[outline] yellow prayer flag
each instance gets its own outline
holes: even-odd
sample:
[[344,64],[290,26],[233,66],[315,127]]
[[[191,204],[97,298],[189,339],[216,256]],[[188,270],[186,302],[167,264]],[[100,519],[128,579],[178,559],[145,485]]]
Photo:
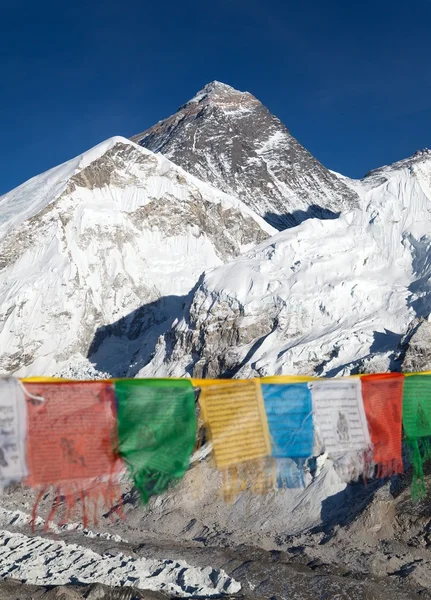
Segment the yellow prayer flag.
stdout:
[[205,423],[208,427],[211,440],[213,444],[215,460],[217,467],[222,469],[248,461],[269,456],[271,452],[270,436],[260,384],[257,380],[232,380],[228,383],[218,380],[209,386],[201,386],[200,402]]

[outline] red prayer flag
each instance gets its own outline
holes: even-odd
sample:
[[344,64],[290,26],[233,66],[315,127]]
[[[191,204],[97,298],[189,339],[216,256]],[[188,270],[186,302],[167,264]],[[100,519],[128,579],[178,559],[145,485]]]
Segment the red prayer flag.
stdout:
[[115,511],[121,507],[121,496],[118,484],[118,474],[122,465],[118,455],[117,426],[113,385],[107,381],[88,382],[60,382],[28,383],[24,386],[28,394],[28,459],[29,475],[27,482],[30,486],[42,488],[33,510],[33,526],[39,501],[49,488],[53,487],[55,495],[53,506],[45,524],[53,519],[63,500],[67,508],[63,523],[69,519],[78,502],[81,502],[84,527],[88,522],[90,508],[92,504],[94,521],[97,520],[99,499],[104,499],[105,507]]
[[361,380],[364,406],[373,447],[373,461],[378,466],[377,477],[389,477],[403,472],[402,451],[402,403],[404,380],[404,375],[400,373],[390,373],[361,376]]

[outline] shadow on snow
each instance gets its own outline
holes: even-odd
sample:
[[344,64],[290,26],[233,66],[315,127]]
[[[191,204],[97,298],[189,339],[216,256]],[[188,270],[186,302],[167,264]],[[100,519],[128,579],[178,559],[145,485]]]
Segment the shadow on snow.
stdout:
[[112,324],[101,326],[97,329],[86,356],[95,366],[97,370],[108,373],[113,377],[134,377],[152,359],[158,339],[171,329],[173,322],[182,316],[189,295],[177,296],[172,295],[159,298],[155,301],[142,306]]
[[312,218],[317,218],[323,220],[331,220],[336,219],[340,216],[341,212],[335,212],[317,205],[310,205],[306,211],[302,210],[297,210],[291,213],[282,214],[282,215],[274,213],[267,213],[263,216],[267,222],[279,231],[295,227],[305,221]]

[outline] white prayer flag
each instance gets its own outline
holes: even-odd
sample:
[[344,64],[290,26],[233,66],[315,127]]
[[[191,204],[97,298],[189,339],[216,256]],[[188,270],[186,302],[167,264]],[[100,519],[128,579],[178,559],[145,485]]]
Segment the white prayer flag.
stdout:
[[336,456],[347,452],[367,450],[371,443],[361,390],[360,378],[348,380],[329,380],[313,381],[308,384],[311,391],[315,431],[324,449],[329,455]]
[[9,378],[0,378],[0,490],[10,484],[21,481],[28,473],[26,458],[27,416],[26,400],[24,391],[20,383],[17,379]]

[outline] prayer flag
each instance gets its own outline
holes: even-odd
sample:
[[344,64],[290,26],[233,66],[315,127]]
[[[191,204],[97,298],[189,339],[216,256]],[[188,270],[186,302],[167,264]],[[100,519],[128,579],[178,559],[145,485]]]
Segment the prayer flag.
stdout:
[[260,384],[257,380],[239,381],[232,380],[228,385],[221,381],[201,388],[200,401],[203,417],[212,441],[216,466],[222,473],[225,498],[230,501],[238,493],[250,487],[254,492],[264,492],[274,485],[274,472],[268,469],[269,465],[266,459],[271,453],[271,449],[268,426]]
[[11,378],[0,378],[0,491],[5,487],[9,485],[20,481],[27,475],[28,471],[26,461],[27,415],[26,401],[24,392],[19,380]]
[[370,438],[361,391],[361,385],[358,379],[330,379],[309,382],[312,397],[315,428],[315,432],[319,442],[327,453],[331,456],[340,475],[346,481],[357,479],[364,469],[365,465],[365,455],[370,447]]
[[431,375],[413,375],[405,377],[404,383],[402,417],[404,430],[407,444],[410,450],[413,470],[412,487],[412,496],[415,498],[423,497],[425,493],[425,487],[423,466],[423,462],[431,458],[431,446],[430,442],[431,432]]
[[116,381],[115,388],[118,404],[118,420],[119,452],[129,468],[135,485],[140,492],[143,501],[148,502],[150,496],[164,492],[170,484],[178,482],[184,475],[189,466],[189,462],[196,440],[196,418],[194,390],[190,379],[132,379]]
[[40,487],[41,491],[34,507],[33,520],[34,525],[39,501],[50,487],[54,488],[55,496],[53,507],[45,524],[52,520],[64,500],[68,510],[63,521],[69,519],[79,500],[82,505],[83,524],[87,525],[90,515],[89,511],[92,504],[94,521],[97,520],[99,498],[104,500],[104,509],[120,511],[121,496],[116,478],[120,468],[117,450],[116,418],[112,383],[104,381],[79,382],[27,383],[25,389],[28,395],[28,461],[29,471],[28,484],[33,487]]
[[306,383],[298,383],[294,384],[263,384],[262,388],[272,447],[272,455],[276,460],[278,475],[278,483],[283,487],[299,487],[304,484],[303,471],[306,460],[311,457],[313,449],[313,429],[311,393]]
[[401,439],[402,435],[402,403],[404,379],[404,375],[400,373],[389,373],[361,376],[361,381],[365,411],[373,447],[373,461],[378,466],[377,477],[389,477],[403,472],[402,451]]

